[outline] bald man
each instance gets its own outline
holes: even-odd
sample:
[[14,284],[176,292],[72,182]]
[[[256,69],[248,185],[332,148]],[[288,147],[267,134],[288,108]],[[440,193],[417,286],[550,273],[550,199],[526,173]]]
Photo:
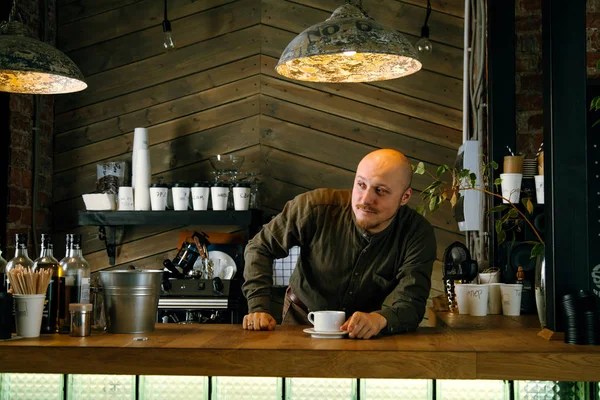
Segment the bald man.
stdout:
[[284,302],[282,324],[309,324],[307,312],[322,310],[345,310],[347,320],[340,329],[348,331],[351,338],[368,339],[382,333],[394,334],[414,330],[423,318],[431,284],[431,273],[436,254],[436,243],[432,227],[422,216],[406,205],[411,197],[412,168],[407,158],[400,152],[390,149],[380,149],[367,154],[358,165],[352,190],[319,189],[305,193],[288,202],[281,213],[268,223],[246,246],[243,292],[248,301],[249,314],[244,317],[243,328],[250,330],[274,330],[276,323],[270,311],[273,260],[286,257],[290,248],[300,246],[300,257],[290,279]]

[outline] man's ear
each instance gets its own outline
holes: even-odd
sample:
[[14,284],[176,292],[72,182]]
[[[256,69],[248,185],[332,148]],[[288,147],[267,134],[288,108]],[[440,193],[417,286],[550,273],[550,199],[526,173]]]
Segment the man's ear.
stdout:
[[406,205],[411,197],[412,193],[412,188],[409,187],[403,194],[401,200],[401,204],[399,205],[403,206]]

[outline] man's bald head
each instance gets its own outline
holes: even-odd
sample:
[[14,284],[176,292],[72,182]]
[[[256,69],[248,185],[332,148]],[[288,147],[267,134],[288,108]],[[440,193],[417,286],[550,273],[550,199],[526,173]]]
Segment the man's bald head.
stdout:
[[372,168],[377,168],[382,173],[392,173],[394,177],[397,177],[398,182],[402,183],[405,190],[411,186],[413,173],[411,164],[407,157],[399,151],[392,149],[380,149],[371,152],[362,159],[357,168],[357,173],[361,170],[361,166],[364,167],[368,166]]

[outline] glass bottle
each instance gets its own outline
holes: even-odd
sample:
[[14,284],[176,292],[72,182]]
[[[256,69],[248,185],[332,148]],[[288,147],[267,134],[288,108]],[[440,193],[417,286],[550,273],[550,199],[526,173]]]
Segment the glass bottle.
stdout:
[[[17,266],[21,266],[24,268],[31,268],[33,265],[33,261],[28,257],[27,244],[27,234],[25,233],[23,234],[16,234],[15,256],[9,260],[5,268],[6,273]],[[7,284],[7,288],[10,288],[10,283],[7,275],[6,280]]]
[[3,292],[7,292],[7,287],[6,268],[7,262],[2,256],[2,251],[0,251],[0,293]]
[[58,333],[59,321],[61,299],[64,294],[65,281],[62,270],[59,263],[53,255],[53,246],[50,235],[46,234],[41,234],[41,249],[40,256],[34,261],[33,270],[44,269],[48,269],[52,271],[52,277],[50,281],[46,295],[42,317],[41,333]]
[[74,303],[90,303],[90,279],[91,271],[89,265],[83,256],[81,246],[81,235],[67,234],[68,254],[60,263],[65,281],[64,301],[61,306],[61,316],[64,312],[64,318],[60,318],[60,332],[68,333],[70,326],[70,319],[69,304]]

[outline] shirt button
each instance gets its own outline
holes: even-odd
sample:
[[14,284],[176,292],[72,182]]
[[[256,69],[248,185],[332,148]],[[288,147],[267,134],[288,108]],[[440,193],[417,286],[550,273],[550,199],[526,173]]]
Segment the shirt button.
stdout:
[[348,293],[351,295],[354,293],[351,291]]
[[355,272],[354,275],[355,276],[359,276],[359,273]]

